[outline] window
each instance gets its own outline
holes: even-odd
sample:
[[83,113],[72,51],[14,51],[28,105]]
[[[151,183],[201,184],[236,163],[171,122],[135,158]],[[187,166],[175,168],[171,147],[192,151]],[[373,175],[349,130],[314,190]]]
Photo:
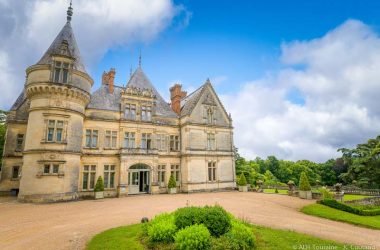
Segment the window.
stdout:
[[94,189],[95,181],[96,169],[96,165],[84,165],[83,176],[82,190],[92,190]]
[[124,141],[124,147],[127,148],[135,148],[135,133],[133,132],[125,132]]
[[48,120],[47,138],[46,138],[48,142],[62,142],[63,140],[63,132],[64,122],[60,120]]
[[208,181],[216,181],[217,177],[216,179],[216,162],[208,162]]
[[117,142],[117,131],[113,131],[107,130],[105,134],[105,148],[116,148]]
[[215,134],[211,133],[207,133],[207,149],[210,150],[215,150]]
[[157,134],[156,137],[156,141],[157,141],[156,145],[158,150],[162,151],[166,151],[167,150],[166,135],[162,134]]
[[165,187],[165,180],[166,166],[164,165],[158,165],[158,183],[160,187]]
[[98,144],[98,130],[94,130],[88,129],[86,131],[86,147],[91,148],[96,148]]
[[211,107],[207,108],[206,107],[207,117],[207,124],[213,124],[214,122],[214,113]]
[[180,170],[179,165],[171,165],[171,175],[173,175],[174,176],[177,183],[177,186],[180,180]]
[[141,120],[144,121],[151,121],[151,107],[149,106],[142,106],[141,109]]
[[12,171],[12,179],[18,179],[19,177],[19,171],[20,167],[18,166],[13,166]]
[[142,149],[151,149],[151,134],[149,133],[142,133],[141,146]]
[[136,105],[134,104],[126,104],[125,111],[125,119],[134,120],[136,119]]
[[50,174],[58,174],[59,170],[59,164],[45,164],[43,168],[43,174],[47,175]]
[[68,83],[69,65],[69,63],[62,62],[56,61],[54,64],[54,77],[53,75],[54,82],[59,83]]
[[171,135],[170,138],[170,151],[179,151],[179,136],[177,136]]
[[16,151],[21,151],[22,149],[24,137],[24,134],[17,134],[16,149]]
[[115,165],[104,165],[104,187],[107,188],[114,188],[115,174]]

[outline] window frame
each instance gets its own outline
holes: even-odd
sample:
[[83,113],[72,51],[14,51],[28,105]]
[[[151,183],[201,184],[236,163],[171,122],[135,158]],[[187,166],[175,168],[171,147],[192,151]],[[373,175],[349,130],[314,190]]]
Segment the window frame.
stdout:
[[58,175],[60,174],[60,170],[61,166],[63,165],[55,162],[50,162],[52,163],[44,163],[42,167],[42,175],[46,176],[49,175]]
[[208,182],[216,182],[217,180],[217,170],[216,161],[208,161],[208,172],[207,170],[208,176]]
[[[105,164],[103,170],[104,188],[107,189],[115,189],[115,183],[116,169],[116,165],[114,164]],[[111,181],[112,179],[112,183]]]
[[58,60],[54,60],[53,63],[52,77],[52,81],[55,83],[60,83],[65,84],[69,83],[70,79],[69,80],[70,76],[71,63],[63,61]]
[[170,139],[169,148],[171,152],[176,152],[180,151],[180,142],[179,135],[170,135]]
[[180,165],[178,164],[171,164],[170,167],[170,174],[174,176],[177,184],[177,186],[179,186],[180,180],[181,179],[180,172]]
[[[20,168],[22,168],[18,165],[14,165],[16,166],[12,166],[11,179],[12,180],[18,180],[20,177]],[[16,174],[15,170],[17,169],[17,175],[15,178],[15,172]]]
[[216,150],[216,137],[215,133],[208,132],[207,135],[207,150]]
[[[97,164],[84,164],[83,167],[82,175],[82,179],[81,186],[83,191],[93,191],[95,187],[96,179]],[[84,188],[85,176],[86,175],[87,175],[86,182],[86,188]],[[87,171],[86,169],[87,166]],[[93,179],[91,178],[94,177]]]
[[128,120],[136,120],[136,113],[137,105],[135,104],[127,103],[126,105],[125,103],[124,114],[124,118]]
[[64,143],[65,139],[64,136],[65,122],[64,120],[52,119],[47,119],[47,124],[45,141],[51,143]]
[[166,164],[159,164],[157,167],[157,180],[159,187],[166,187]]
[[141,133],[141,149],[145,149],[147,150],[152,149],[152,133]]
[[[89,148],[94,149],[98,148],[99,140],[99,130],[97,129],[87,129],[86,127],[85,132],[85,148]],[[94,146],[94,140],[96,137],[96,143]]]
[[137,133],[133,132],[124,132],[124,148],[135,148],[136,137],[135,134]]
[[16,146],[15,151],[17,152],[21,152],[23,149],[24,142],[25,136],[25,134],[17,134],[16,139]]

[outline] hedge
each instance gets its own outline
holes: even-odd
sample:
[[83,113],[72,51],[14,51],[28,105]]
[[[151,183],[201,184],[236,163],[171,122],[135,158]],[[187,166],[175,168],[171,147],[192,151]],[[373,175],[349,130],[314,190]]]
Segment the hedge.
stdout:
[[348,205],[337,201],[333,199],[324,199],[318,202],[318,203],[343,211],[363,216],[373,216],[380,215],[380,209],[370,209],[372,210],[361,209],[354,207]]

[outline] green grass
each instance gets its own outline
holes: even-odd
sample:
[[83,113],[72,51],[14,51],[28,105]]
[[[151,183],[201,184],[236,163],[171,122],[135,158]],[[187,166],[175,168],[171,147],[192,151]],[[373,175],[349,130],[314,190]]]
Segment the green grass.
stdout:
[[344,201],[358,200],[370,197],[372,196],[360,195],[355,195],[349,194],[345,194],[343,200],[344,198]]
[[376,216],[362,216],[346,212],[332,208],[319,204],[312,204],[302,208],[301,211],[306,214],[320,217],[343,222],[369,228],[380,229],[380,215]]
[[[343,244],[328,240],[321,239],[311,236],[291,231],[273,229],[260,226],[253,226],[253,231],[256,237],[257,250],[263,249],[267,250],[274,249],[272,250],[283,249],[285,250],[298,249],[303,246],[309,246],[309,249],[322,249],[321,246],[335,246],[338,248],[328,248],[331,249],[344,249]],[[141,224],[134,224],[136,225],[125,226],[112,229],[103,232],[93,237],[87,245],[87,250],[99,250],[126,249],[130,250],[145,249],[139,238],[142,232]]]
[[[275,189],[264,189],[264,193],[275,193]],[[284,190],[278,189],[278,191],[279,193],[277,194],[288,194],[288,190]]]

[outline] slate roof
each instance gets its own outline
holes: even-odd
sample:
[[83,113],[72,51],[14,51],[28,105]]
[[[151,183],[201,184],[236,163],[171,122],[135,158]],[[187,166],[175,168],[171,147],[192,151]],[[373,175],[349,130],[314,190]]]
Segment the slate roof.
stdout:
[[122,87],[116,86],[114,86],[114,92],[110,94],[108,85],[101,85],[100,88],[95,91],[91,96],[90,102],[87,107],[88,108],[104,110],[116,111],[120,111],[120,103],[121,97]]
[[202,94],[202,90],[203,90],[206,84],[204,84],[196,90],[181,100],[181,116],[189,115],[192,111],[198,102]]
[[17,110],[22,104],[25,100],[26,98],[25,94],[25,90],[23,90],[16,100],[14,104],[12,106],[10,110],[12,111],[13,110]]
[[[73,68],[77,70],[82,72],[87,73],[80,54],[73,31],[72,27],[70,22],[67,22],[62,29],[48,49],[42,57],[36,64],[52,64],[52,55],[62,55],[74,58]],[[65,53],[61,49],[62,43],[66,40],[68,45],[68,49]]]

